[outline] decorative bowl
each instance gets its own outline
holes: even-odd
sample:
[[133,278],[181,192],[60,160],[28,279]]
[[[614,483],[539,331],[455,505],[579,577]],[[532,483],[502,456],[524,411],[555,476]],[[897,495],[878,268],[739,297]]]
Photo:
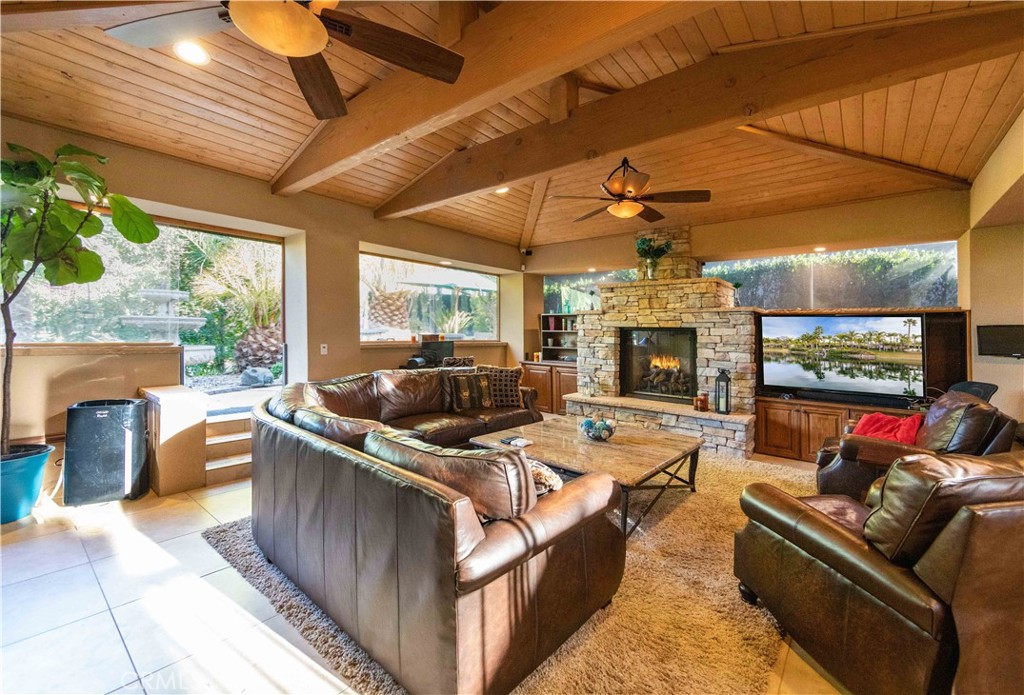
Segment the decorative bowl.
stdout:
[[599,419],[585,418],[580,424],[579,429],[586,437],[594,441],[601,442],[609,440],[613,436],[615,429],[614,422]]

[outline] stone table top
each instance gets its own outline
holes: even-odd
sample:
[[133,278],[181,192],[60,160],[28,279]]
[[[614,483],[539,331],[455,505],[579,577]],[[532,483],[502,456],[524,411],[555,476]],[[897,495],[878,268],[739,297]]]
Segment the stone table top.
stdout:
[[521,450],[529,458],[560,469],[576,473],[603,472],[610,474],[623,486],[632,487],[640,484],[682,457],[690,454],[699,449],[703,443],[701,439],[627,425],[617,425],[613,438],[602,442],[591,441],[578,430],[579,418],[563,416],[524,426],[471,438],[470,442],[479,446],[496,449],[516,449],[499,441],[512,436],[520,436],[535,442]]

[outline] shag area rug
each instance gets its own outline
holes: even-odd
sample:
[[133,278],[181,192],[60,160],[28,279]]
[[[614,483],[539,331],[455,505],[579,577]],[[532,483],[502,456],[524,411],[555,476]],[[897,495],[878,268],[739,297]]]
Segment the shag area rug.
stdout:
[[[782,634],[768,612],[741,602],[732,570],[733,532],[746,522],[737,502],[744,485],[757,481],[769,482],[795,495],[813,494],[813,474],[786,466],[702,454],[697,474],[697,493],[677,489],[665,493],[628,542],[624,581],[610,606],[596,614],[517,688],[516,693],[683,693],[703,694],[764,692],[779,649]],[[319,608],[261,554],[252,537],[249,518],[205,530],[204,538],[257,589],[267,596],[275,607],[350,685],[363,695],[404,692],[401,687]],[[637,514],[655,492],[633,493],[631,512]]]

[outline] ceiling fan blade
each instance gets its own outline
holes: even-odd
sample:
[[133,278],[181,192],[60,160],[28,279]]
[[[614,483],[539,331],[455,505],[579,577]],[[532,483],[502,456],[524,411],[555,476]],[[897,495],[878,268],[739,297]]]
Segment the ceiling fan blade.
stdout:
[[599,214],[607,210],[607,206],[603,206],[574,220],[574,222],[578,222],[583,221]]
[[550,199],[566,199],[589,200],[604,200],[613,201],[613,198],[606,198],[594,196],[582,196],[560,195],[552,195],[547,197]]
[[321,53],[305,57],[288,57],[289,64],[300,89],[313,114],[320,120],[327,120],[345,115],[347,111],[344,97],[326,60]]
[[644,205],[644,208],[637,216],[649,223],[653,223],[666,218],[661,213],[649,206]]
[[170,13],[138,20],[106,29],[105,33],[128,44],[143,48],[155,48],[170,45],[181,40],[194,38],[226,30],[232,25],[227,9],[217,5],[209,7]]
[[463,66],[464,57],[434,43],[378,23],[334,10],[324,9],[320,15],[320,19],[333,39],[366,53],[408,70],[451,84],[457,80]]
[[681,191],[669,191],[649,194],[638,197],[637,200],[642,201],[648,201],[666,203],[686,203],[709,202],[711,198],[711,194],[710,190],[683,190]]

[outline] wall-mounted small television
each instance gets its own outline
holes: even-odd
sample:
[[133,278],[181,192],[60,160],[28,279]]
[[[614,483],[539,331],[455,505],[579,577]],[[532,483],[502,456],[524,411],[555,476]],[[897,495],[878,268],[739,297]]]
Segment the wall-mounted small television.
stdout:
[[1012,357],[1024,360],[1024,325],[978,325],[977,330],[977,342],[978,354],[984,356],[993,356]]
[[926,394],[924,328],[923,314],[814,314],[768,315],[761,317],[760,327],[761,369],[758,380],[763,388],[777,392],[800,394],[807,391],[835,392],[904,399],[923,398]]

